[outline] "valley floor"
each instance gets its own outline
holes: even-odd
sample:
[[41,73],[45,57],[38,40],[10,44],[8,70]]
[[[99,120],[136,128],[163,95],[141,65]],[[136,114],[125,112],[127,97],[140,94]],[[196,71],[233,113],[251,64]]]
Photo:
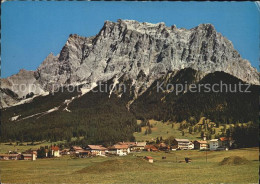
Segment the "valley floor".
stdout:
[[[195,150],[171,151],[170,153],[158,152],[150,152],[134,153],[124,157],[103,157],[81,158],[76,158],[64,157],[52,159],[38,159],[35,161],[27,161],[23,160],[15,161],[0,161],[1,183],[258,183],[258,177],[259,159],[258,161],[259,152],[259,148],[251,148],[247,149],[239,149],[227,151],[207,151],[207,163],[206,160],[206,152]],[[241,165],[218,165],[224,158],[232,156],[239,156],[248,159],[249,163]],[[141,158],[144,156],[152,156],[154,159],[154,163],[149,163]],[[191,158],[192,162],[187,164],[183,162],[185,157]],[[162,159],[163,155],[167,159]]]

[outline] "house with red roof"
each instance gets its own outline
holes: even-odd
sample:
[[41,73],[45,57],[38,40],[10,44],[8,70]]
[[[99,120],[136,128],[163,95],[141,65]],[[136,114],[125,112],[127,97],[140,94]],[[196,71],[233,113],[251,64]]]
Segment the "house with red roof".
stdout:
[[160,151],[153,145],[147,145],[144,147],[144,151],[149,151],[147,152],[154,151],[152,152]]
[[231,137],[227,138],[229,137],[220,137],[219,140],[218,145],[219,143],[219,147],[226,148],[230,148],[234,142]]
[[60,150],[58,146],[51,146],[51,155],[54,157],[60,157]]
[[150,156],[145,156],[144,159],[151,163],[153,163],[153,158]]

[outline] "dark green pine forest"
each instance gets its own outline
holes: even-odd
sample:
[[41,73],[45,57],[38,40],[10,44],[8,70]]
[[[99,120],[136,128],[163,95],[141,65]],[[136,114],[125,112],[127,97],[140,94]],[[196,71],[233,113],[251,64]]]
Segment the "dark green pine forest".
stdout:
[[[40,112],[59,106],[68,96],[66,95],[76,96],[78,93],[72,94],[68,92],[57,92],[56,94],[38,98],[35,102],[28,104],[14,107],[2,110],[1,117],[2,121],[1,126],[1,141],[8,141],[12,140],[25,141],[31,141],[48,140],[52,141],[65,140],[69,140],[73,137],[79,137],[84,136],[87,144],[106,144],[126,140],[134,140],[133,133],[136,127],[136,119],[133,114],[128,111],[124,103],[114,95],[109,98],[109,93],[96,93],[90,92],[80,98],[76,99],[69,105],[69,109],[71,112],[64,111],[65,105],[61,106],[58,110],[43,116],[39,115],[34,116],[34,117],[18,121],[9,121],[13,114],[22,114],[21,118],[26,117],[30,114],[34,114]],[[37,110],[39,105],[41,110]]]

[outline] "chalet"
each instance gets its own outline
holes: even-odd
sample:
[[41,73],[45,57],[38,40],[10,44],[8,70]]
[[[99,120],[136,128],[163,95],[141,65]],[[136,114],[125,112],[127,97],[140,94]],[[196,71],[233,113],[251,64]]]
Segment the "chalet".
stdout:
[[133,147],[133,151],[140,151],[144,150],[145,146],[146,146],[146,142],[137,142]]
[[151,163],[153,163],[153,158],[150,156],[145,156],[144,159]]
[[121,144],[118,144],[114,145],[108,149],[108,153],[113,155],[124,156],[128,154],[129,152],[130,154],[130,149],[128,145],[124,144],[120,145]]
[[194,149],[199,149],[200,150],[207,149],[208,148],[208,144],[207,141],[203,141],[205,140],[201,141],[194,141]]
[[21,158],[21,154],[0,154],[0,160],[20,160]]
[[153,145],[147,145],[144,147],[144,151],[149,151],[147,152],[154,151],[152,152],[160,151]]
[[51,155],[54,157],[60,157],[60,151],[58,146],[52,146],[51,149]]
[[173,149],[175,149],[188,150],[189,148],[190,141],[187,139],[174,139],[173,144]]
[[106,148],[101,145],[88,145],[86,148],[87,151],[90,151],[91,154],[97,156],[105,156],[105,151],[108,149]]
[[30,152],[32,153],[26,153],[22,154],[22,157],[20,157],[24,160],[32,160],[32,161],[36,160],[37,156],[36,156],[35,152]]
[[219,144],[218,139],[213,139],[209,141],[209,146],[210,150],[217,150],[217,149],[219,146],[218,142]]

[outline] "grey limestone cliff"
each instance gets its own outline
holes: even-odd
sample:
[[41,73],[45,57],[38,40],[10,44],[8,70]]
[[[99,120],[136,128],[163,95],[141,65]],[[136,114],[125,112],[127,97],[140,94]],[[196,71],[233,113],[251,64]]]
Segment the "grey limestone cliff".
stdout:
[[[94,84],[100,81],[106,81],[113,78],[117,79],[123,76],[131,79],[136,91],[136,97],[140,92],[138,89],[142,87],[142,92],[155,80],[169,72],[174,72],[184,68],[193,68],[201,73],[200,78],[209,73],[217,71],[223,71],[232,75],[248,83],[259,84],[259,74],[256,69],[251,66],[250,62],[242,58],[234,48],[231,42],[215,30],[214,26],[210,24],[203,24],[191,29],[178,28],[174,25],[168,28],[164,23],[151,24],[146,22],[142,23],[132,20],[119,20],[115,22],[106,21],[99,33],[95,36],[87,38],[76,35],[70,35],[65,45],[58,56],[51,54],[47,57],[35,72],[21,72],[18,74],[2,80],[1,90],[11,89],[13,83],[31,83],[36,84],[37,88],[34,92],[35,95],[39,95],[45,92],[53,90],[53,86],[57,87],[67,85]],[[21,99],[29,91],[29,87],[25,92],[16,91],[18,98],[11,101],[6,92],[3,92],[2,107],[10,106]],[[142,74],[142,78],[138,77]]]

